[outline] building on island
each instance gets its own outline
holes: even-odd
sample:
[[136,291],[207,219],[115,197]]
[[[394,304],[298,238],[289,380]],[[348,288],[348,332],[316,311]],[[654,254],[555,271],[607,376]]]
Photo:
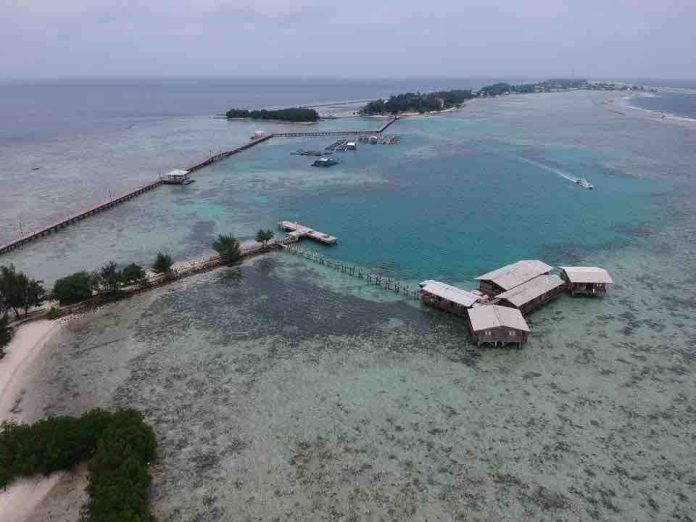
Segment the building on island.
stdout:
[[169,172],[161,177],[162,183],[167,184],[175,184],[186,185],[192,183],[194,180],[190,176],[190,171],[180,169],[176,169]]
[[606,270],[598,267],[560,267],[563,280],[567,282],[569,290],[572,296],[578,294],[585,295],[605,295],[608,285],[613,284],[613,280]]
[[461,316],[466,317],[467,310],[480,300],[481,297],[472,293],[442,282],[431,280],[427,280],[420,283],[420,294],[422,302],[426,304]]
[[466,317],[466,311],[477,303],[481,297],[477,295],[457,287],[429,279],[420,283],[420,291],[421,301],[426,304],[442,310]]
[[468,310],[468,319],[467,323],[472,342],[478,346],[485,344],[501,345],[516,344],[520,346],[528,341],[529,328],[524,318],[519,310],[503,306],[493,305],[479,305]]
[[500,305],[518,309],[523,315],[527,315],[539,307],[556,298],[566,289],[566,284],[559,276],[550,274],[538,276],[495,297],[495,302]]
[[476,278],[479,282],[479,290],[483,293],[490,296],[495,296],[512,289],[538,276],[548,274],[554,268],[538,260],[521,260],[517,262],[500,268],[491,272],[482,275]]

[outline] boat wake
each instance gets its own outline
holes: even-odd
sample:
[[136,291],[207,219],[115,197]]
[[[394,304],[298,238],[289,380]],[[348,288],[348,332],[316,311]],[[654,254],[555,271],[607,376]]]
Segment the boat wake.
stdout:
[[592,190],[594,187],[589,181],[584,178],[578,177],[560,169],[523,157],[518,157],[519,160],[534,166],[553,173],[574,183],[588,190]]

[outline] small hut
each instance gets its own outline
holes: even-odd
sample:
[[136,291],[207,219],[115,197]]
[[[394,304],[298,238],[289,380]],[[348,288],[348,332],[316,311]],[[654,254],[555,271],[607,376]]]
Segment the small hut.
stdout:
[[561,276],[568,285],[568,289],[572,295],[580,294],[593,296],[597,295],[601,296],[605,295],[608,285],[613,284],[613,280],[605,269],[597,267],[561,267]]
[[467,310],[479,301],[480,297],[472,293],[442,282],[431,280],[427,280],[420,283],[420,295],[423,303],[461,316],[466,317]]
[[164,175],[161,179],[163,183],[167,184],[171,184],[186,185],[191,183],[195,180],[191,179],[189,171],[180,169],[176,169],[171,171]]
[[518,309],[523,315],[527,315],[536,309],[559,296],[565,288],[566,284],[561,278],[556,275],[540,275],[512,289],[498,295],[496,298],[498,304]]
[[468,310],[468,319],[467,323],[472,341],[478,346],[485,344],[501,345],[516,344],[520,346],[528,341],[529,328],[520,311],[516,309],[497,305],[479,305]]
[[490,296],[495,296],[512,289],[540,275],[548,274],[554,268],[538,260],[521,260],[517,262],[482,275],[476,278],[479,282],[479,290],[483,293]]

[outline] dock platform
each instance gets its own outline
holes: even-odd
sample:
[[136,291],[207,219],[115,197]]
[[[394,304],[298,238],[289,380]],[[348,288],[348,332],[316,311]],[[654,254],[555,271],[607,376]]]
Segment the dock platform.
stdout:
[[295,240],[293,242],[305,237],[315,240],[324,244],[332,245],[337,242],[337,238],[328,234],[323,233],[296,222],[288,221],[282,221],[278,223],[279,229],[289,232],[288,237]]

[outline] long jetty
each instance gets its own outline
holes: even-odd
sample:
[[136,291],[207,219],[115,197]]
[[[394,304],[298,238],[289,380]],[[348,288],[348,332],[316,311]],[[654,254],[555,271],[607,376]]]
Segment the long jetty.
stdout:
[[[7,253],[43,237],[59,231],[68,226],[109,209],[163,185],[162,178],[144,185],[139,186],[120,195],[76,213],[18,237],[0,245],[0,255]],[[223,160],[273,138],[280,137],[305,137],[350,135],[381,134],[399,118],[395,116],[389,119],[378,129],[324,131],[306,132],[273,133],[254,139],[248,143],[230,150],[217,153],[191,166],[186,169],[190,174],[216,162]]]
[[347,264],[337,260],[329,258],[315,251],[302,248],[294,244],[285,244],[281,243],[281,247],[287,252],[333,269],[349,276],[361,279],[371,284],[404,296],[412,299],[416,299],[420,298],[420,293],[418,289],[413,288],[406,284],[397,280],[374,273],[367,269],[362,267]]

